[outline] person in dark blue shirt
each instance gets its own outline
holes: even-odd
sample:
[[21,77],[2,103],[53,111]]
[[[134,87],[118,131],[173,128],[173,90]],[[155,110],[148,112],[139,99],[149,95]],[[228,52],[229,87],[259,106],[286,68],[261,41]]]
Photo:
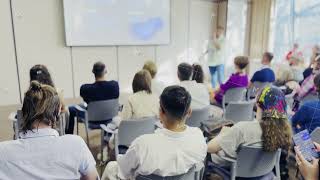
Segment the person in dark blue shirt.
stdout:
[[[294,115],[291,120],[292,125],[295,132],[297,133],[303,130],[307,129],[310,133],[315,129],[320,126],[320,99],[318,100],[309,101],[305,103],[304,103]],[[318,95],[320,92],[320,74],[318,74],[314,79],[314,83],[316,87]]]
[[269,82],[271,83],[275,81],[275,75],[273,71],[270,67],[271,62],[273,58],[273,54],[269,52],[265,52],[263,56],[262,61],[263,67],[259,70],[255,72],[251,80],[251,84],[255,82],[260,82],[264,83],[265,82]]
[[[115,99],[119,98],[119,86],[118,82],[114,81],[106,81],[105,79],[105,75],[107,72],[106,68],[104,63],[100,62],[98,62],[94,64],[93,69],[92,71],[95,77],[95,82],[92,84],[85,84],[81,86],[80,91],[80,95],[87,104],[94,101],[99,101],[104,100]],[[66,129],[66,134],[73,134],[74,128],[74,119],[76,115],[80,116],[80,117],[84,118],[84,116],[83,112],[76,110],[78,109],[74,106],[70,106],[69,109],[70,116],[69,119],[69,125]]]

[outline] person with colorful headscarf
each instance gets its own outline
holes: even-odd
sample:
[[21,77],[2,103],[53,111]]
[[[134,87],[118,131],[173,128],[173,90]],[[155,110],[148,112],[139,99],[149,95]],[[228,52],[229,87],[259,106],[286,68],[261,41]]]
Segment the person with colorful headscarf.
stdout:
[[212,139],[208,144],[208,152],[212,154],[212,160],[215,165],[228,168],[232,164],[226,159],[236,160],[239,147],[244,146],[262,147],[264,151],[271,152],[277,151],[280,148],[288,150],[291,144],[291,137],[292,135],[291,128],[288,121],[286,111],[286,103],[284,94],[280,89],[267,86],[261,92],[258,97],[256,102],[257,108],[256,120],[239,122],[230,128],[224,127],[216,138]]

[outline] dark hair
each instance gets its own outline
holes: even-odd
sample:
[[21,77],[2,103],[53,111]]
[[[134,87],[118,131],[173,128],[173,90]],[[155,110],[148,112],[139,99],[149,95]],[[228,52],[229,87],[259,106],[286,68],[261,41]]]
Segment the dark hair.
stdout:
[[204,73],[202,68],[201,65],[197,64],[193,64],[192,67],[193,67],[193,71],[192,80],[194,80],[198,83],[204,83]]
[[273,58],[273,54],[270,52],[265,52],[263,56],[268,57],[266,58],[270,61],[268,62],[271,62]]
[[134,93],[141,91],[146,91],[148,93],[152,93],[151,88],[151,82],[152,78],[149,72],[150,71],[144,70],[140,70],[142,71],[137,72],[134,77],[132,84],[132,88]]
[[48,85],[54,87],[55,87],[50,74],[46,66],[44,65],[39,64],[34,66],[30,69],[30,82],[33,81],[37,81],[42,84]]
[[181,81],[187,80],[191,80],[189,79],[191,78],[193,69],[191,65],[187,63],[182,63],[178,65],[178,76]]
[[165,88],[160,97],[160,103],[161,109],[166,115],[169,119],[176,120],[184,120],[187,114],[190,107],[191,101],[191,96],[187,90],[183,87],[177,86],[170,86],[166,88]]
[[50,124],[54,128],[58,119],[60,107],[60,100],[58,95],[55,89],[48,85],[41,84],[36,81],[32,81],[29,89],[25,94],[22,110],[22,115],[23,119],[21,128],[20,130],[24,133],[35,128],[35,123],[43,123],[49,126]]
[[106,74],[107,70],[106,72],[106,67],[104,63],[102,62],[96,62],[93,67],[92,71],[94,74],[96,78],[102,77]]
[[246,68],[249,63],[248,57],[246,56],[237,56],[236,58],[235,56],[234,63],[234,64],[240,68],[242,70]]

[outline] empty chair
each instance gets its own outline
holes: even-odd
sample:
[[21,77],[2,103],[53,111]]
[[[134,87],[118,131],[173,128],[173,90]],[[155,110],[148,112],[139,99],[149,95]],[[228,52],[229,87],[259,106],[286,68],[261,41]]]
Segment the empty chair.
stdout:
[[300,105],[302,105],[307,102],[310,101],[319,100],[319,99],[318,95],[311,93],[309,94],[303,98],[300,102],[301,102]]
[[115,134],[115,146],[116,158],[118,154],[122,154],[124,152],[120,152],[123,148],[126,150],[136,138],[142,135],[146,134],[150,134],[154,133],[155,129],[155,125],[156,119],[155,117],[147,117],[149,118],[145,118],[133,120],[122,120],[119,126],[118,133]]
[[280,148],[278,151],[274,152],[266,152],[260,147],[249,147],[243,146],[238,153],[237,158],[237,160],[232,163],[231,170],[231,180],[235,180],[237,176],[238,177],[248,178],[257,177],[258,177],[266,175],[272,171],[275,167],[277,179],[280,179],[280,164],[279,166],[281,152]]
[[224,113],[224,119],[227,120],[231,120],[236,123],[242,121],[250,121],[254,119],[253,113],[254,101],[244,101],[240,102],[230,102],[226,108],[225,112]]
[[241,87],[237,88],[233,88],[226,91],[223,97],[222,102],[222,106],[224,110],[226,106],[229,102],[231,102],[243,101],[245,99],[245,95],[247,90],[245,87]]
[[312,141],[316,142],[316,143],[320,144],[320,127],[318,127],[314,130],[313,131],[311,134],[311,137]]
[[77,135],[78,133],[78,123],[84,121],[86,133],[86,137],[88,145],[90,145],[89,141],[89,137],[88,134],[90,129],[100,129],[100,124],[106,124],[110,123],[115,116],[117,116],[119,109],[119,103],[118,99],[113,99],[109,100],[99,101],[90,102],[87,107],[87,109],[84,109],[79,106],[75,106],[79,111],[83,111],[85,114],[85,119],[82,121],[77,115]]
[[150,175],[144,176],[140,175],[136,177],[136,180],[201,180],[203,179],[204,169],[205,168],[203,168],[198,171],[197,171],[195,167],[192,167],[187,173],[180,175],[174,176],[170,176],[164,177],[156,175]]
[[210,115],[210,106],[207,106],[207,107],[200,109],[196,109],[192,110],[192,113],[190,117],[186,120],[186,124],[191,127],[201,127],[201,126],[203,122],[208,120]]

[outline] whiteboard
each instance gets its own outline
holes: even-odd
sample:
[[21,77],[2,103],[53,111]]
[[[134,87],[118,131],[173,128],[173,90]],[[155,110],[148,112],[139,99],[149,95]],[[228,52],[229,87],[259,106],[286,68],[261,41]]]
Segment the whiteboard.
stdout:
[[64,17],[66,41],[67,46],[92,46],[115,45],[153,45],[170,44],[170,0],[63,0],[64,10]]

